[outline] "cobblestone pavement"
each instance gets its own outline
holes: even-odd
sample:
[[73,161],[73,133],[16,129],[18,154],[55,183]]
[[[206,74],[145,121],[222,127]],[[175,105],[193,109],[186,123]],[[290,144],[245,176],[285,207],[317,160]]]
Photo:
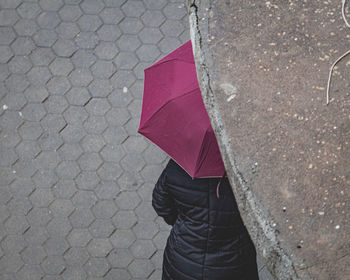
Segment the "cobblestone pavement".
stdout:
[[153,210],[151,204],[151,191],[168,158],[157,148],[137,134],[143,86],[143,69],[189,39],[188,22],[184,1],[154,0],[0,0],[0,216],[0,280],[108,279],[161,279],[161,266],[163,250],[169,229]]

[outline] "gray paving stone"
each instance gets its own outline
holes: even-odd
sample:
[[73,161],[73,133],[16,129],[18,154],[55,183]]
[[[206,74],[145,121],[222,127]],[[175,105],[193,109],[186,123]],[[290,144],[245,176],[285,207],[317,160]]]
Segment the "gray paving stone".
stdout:
[[17,8],[21,3],[23,1],[19,0],[2,0],[1,3],[1,7],[5,9]]
[[[84,151],[87,152],[98,152],[102,149],[105,144],[105,142],[101,135],[97,134],[95,135],[88,134],[90,135],[86,135],[81,142],[81,146]],[[100,168],[101,170],[101,167]]]
[[60,236],[50,236],[43,245],[43,246],[45,250],[48,255],[63,255],[65,251],[66,251],[69,249],[69,245],[64,237]]
[[75,206],[75,207],[83,209],[86,208],[90,208],[97,202],[97,198],[94,192],[90,191],[82,190],[78,190],[72,199],[72,201]]
[[120,52],[114,60],[115,65],[116,63],[117,69],[132,70],[134,67],[138,62],[138,58],[131,52]]
[[21,158],[29,159],[33,159],[39,154],[41,150],[37,143],[30,140],[25,140],[27,141],[22,141],[16,148],[17,155]]
[[55,184],[58,182],[58,178],[55,173],[53,169],[40,169],[42,170],[38,170],[32,177],[33,182],[35,183],[35,187],[38,188],[42,188],[49,189]]
[[5,10],[4,9],[0,11],[0,25],[3,26],[11,26],[15,24],[18,20],[19,18],[15,10],[13,9],[11,9]]
[[104,24],[97,32],[98,36],[99,36],[100,40],[106,41],[110,41],[114,42],[115,41],[121,36],[121,32],[119,28],[119,27],[116,26],[111,24],[111,25]]
[[48,113],[59,114],[61,114],[68,106],[67,100],[66,100],[64,96],[57,96],[51,95],[53,96],[50,96],[45,100],[44,105]]
[[159,27],[165,20],[165,18],[162,12],[158,10],[147,10],[142,16],[141,18],[145,26],[150,27]]
[[152,203],[152,194],[154,186],[154,184],[152,183],[144,183],[137,191],[138,195],[141,197],[144,202]]
[[83,170],[75,179],[75,181],[77,185],[78,188],[82,190],[91,190],[95,189],[98,184],[100,180],[95,171],[87,171]]
[[35,188],[35,186],[30,178],[21,178],[17,177],[13,182],[9,184],[11,193],[15,196],[23,196],[25,197],[32,193]]
[[102,2],[98,1],[90,0],[83,0],[80,6],[85,13],[88,14],[97,14],[102,10],[104,6]]
[[35,264],[39,265],[47,255],[44,249],[41,245],[30,245],[21,252],[21,256],[22,256],[24,262],[28,264]]
[[29,71],[32,66],[30,59],[26,56],[14,56],[8,64],[9,70],[10,71],[13,73],[23,74]]
[[77,5],[64,5],[59,11],[58,13],[62,21],[73,22],[74,22],[79,19],[79,18],[82,14],[82,12],[79,6]]
[[29,2],[23,2],[16,10],[19,15],[23,18],[31,19],[36,17],[40,12],[41,11],[40,7],[37,3]]
[[132,0],[130,0],[123,4],[122,9],[126,16],[131,17],[140,17],[145,11],[145,7],[142,1],[136,0],[138,1]]
[[63,161],[57,166],[56,171],[57,174],[60,178],[73,179],[81,172],[81,170],[78,165],[75,161]]
[[160,54],[160,52],[156,45],[150,44],[143,44],[136,52],[136,53],[140,60],[146,62],[153,62]]
[[37,169],[53,169],[59,164],[60,160],[59,156],[58,155],[55,151],[42,151],[34,160],[34,164]]
[[37,46],[42,47],[50,47],[54,44],[58,37],[57,36],[56,32],[52,30],[41,29],[33,36],[33,40],[34,40]]
[[45,259],[41,265],[42,269],[48,274],[58,275],[63,271],[65,267],[65,263],[62,257],[57,255],[55,256],[49,256]]
[[53,50],[58,56],[63,57],[71,57],[75,52],[79,48],[75,45],[74,41],[66,39],[58,39],[55,43],[52,48]]
[[131,229],[137,222],[137,218],[133,210],[119,210],[113,218],[112,217],[113,223],[117,229]]
[[[117,90],[112,91],[108,97],[108,99],[114,108],[115,107],[120,107],[122,108],[127,106],[132,101],[132,97],[130,94],[123,92],[122,88]],[[127,87],[124,88],[127,90]]]
[[62,137],[63,137],[64,141],[68,142],[75,143],[79,142],[84,136],[84,130],[81,126],[77,125],[69,124],[60,132]]
[[30,177],[35,173],[37,169],[33,166],[33,164],[32,160],[22,159],[19,158],[16,162],[12,167],[18,177],[26,178]]
[[45,132],[39,137],[38,141],[38,145],[39,143],[41,149],[44,150],[57,150],[63,143],[61,136],[56,132]]
[[[15,254],[10,254],[5,257],[2,257],[0,260],[0,269],[2,272],[2,273],[6,275],[7,273],[10,274],[15,272],[20,269],[23,265],[24,264],[19,254],[17,254],[13,253]],[[7,278],[10,279],[12,278]]]
[[104,0],[105,5],[108,7],[119,7],[123,5],[127,0]]
[[66,268],[62,275],[63,279],[68,280],[83,280],[87,279],[87,275],[86,273],[81,266],[66,266]]
[[82,208],[78,208],[70,215],[69,219],[74,229],[75,228],[87,228],[94,220],[95,219],[93,215],[89,209]]
[[102,150],[100,153],[102,157],[105,161],[118,163],[125,155],[125,153],[123,149],[119,145],[115,146],[114,146],[107,144]]
[[98,169],[101,165],[103,161],[102,160],[98,153],[86,153],[80,157],[78,161],[79,165],[82,170],[90,171],[94,171]]
[[119,89],[128,88],[136,81],[136,79],[133,72],[128,70],[118,70],[111,78],[111,82],[114,87]]
[[142,201],[136,192],[126,191],[121,193],[120,193],[116,200],[115,200],[118,207],[123,210],[132,210],[136,208],[139,204]]
[[[73,246],[68,250],[64,256],[65,261],[70,265],[73,266],[82,266],[89,258],[89,254],[86,248],[84,247],[77,247]],[[74,234],[75,234],[82,234],[81,238],[87,238],[85,237],[83,236],[87,233],[84,233],[84,230],[79,231],[81,232],[75,231]],[[84,246],[88,243],[87,242],[83,242]],[[88,238],[89,240],[90,238],[90,237]]]
[[120,144],[124,142],[128,137],[128,135],[125,131],[122,126],[110,126],[103,132],[103,136],[106,142],[107,143],[112,145],[113,144]]
[[143,27],[143,25],[141,21],[137,18],[133,18],[127,17],[121,22],[119,26],[122,31],[126,34],[130,34],[133,35],[138,33]]
[[108,262],[105,258],[101,258],[93,257],[94,258],[90,258],[86,264],[84,266],[85,269],[88,275],[88,276],[95,277],[101,277],[105,275],[108,271],[110,268],[110,266]]
[[31,85],[38,86],[44,85],[52,76],[50,72],[46,66],[36,66],[32,68],[31,69],[27,74],[28,80],[30,81]]
[[119,193],[120,193],[120,189],[116,182],[112,181],[104,181],[100,183],[95,191],[99,199],[112,199],[116,198]]
[[22,93],[13,94],[15,93],[11,94],[7,94],[0,102],[1,106],[2,105],[6,104],[10,110],[20,111],[24,106],[27,102],[24,94]]
[[130,248],[130,250],[135,258],[144,258],[148,259],[155,253],[157,249],[154,245],[151,240],[141,240],[141,239],[135,241]]
[[122,191],[135,191],[143,184],[143,180],[139,173],[132,171],[134,170],[130,170],[128,171],[124,171],[122,175],[118,179],[118,184],[120,187]]
[[[87,228],[73,228],[73,229],[69,234],[67,237],[68,242],[69,242],[72,247],[73,248],[69,249],[73,251],[68,251],[66,255],[68,259],[72,258],[72,263],[73,261],[73,257],[78,254],[78,255],[82,255],[85,260],[85,252],[87,255],[87,252],[85,248],[84,248],[92,238],[91,234],[90,233]],[[75,260],[81,261],[81,257],[77,256],[79,257]]]
[[116,213],[118,209],[112,200],[99,200],[92,208],[92,212],[93,212],[96,218],[110,218]]
[[3,45],[9,45],[15,38],[15,34],[11,27],[0,27],[0,44]]
[[18,234],[8,234],[1,242],[1,248],[2,248],[4,253],[7,254],[16,253],[16,254],[21,252],[23,249],[27,247],[27,243],[24,239],[22,235]]
[[63,76],[67,76],[73,69],[73,65],[70,60],[69,58],[56,57],[54,61],[50,64],[49,68],[52,74],[54,75]]
[[133,259],[133,257],[129,249],[113,249],[108,256],[108,260],[109,262],[113,268],[125,268],[130,264]]
[[7,233],[12,234],[21,234],[25,232],[29,227],[29,225],[24,215],[13,215],[10,217],[4,222],[4,226]]
[[164,0],[149,0],[145,1],[145,4],[147,8],[151,10],[154,9],[161,9],[165,6],[168,1]]
[[85,14],[81,16],[77,22],[82,32],[83,31],[89,31],[93,32],[97,30],[102,24],[102,22],[97,15],[89,15]]
[[63,117],[61,115],[57,114],[48,114],[42,118],[40,122],[41,126],[47,131],[51,131],[58,132],[62,130],[67,124]]
[[16,161],[18,157],[14,151],[7,148],[2,145],[0,147],[0,166],[10,166]]
[[123,148],[129,153],[141,153],[147,148],[149,144],[140,136],[129,136],[122,144]]
[[98,238],[107,238],[114,232],[115,228],[113,224],[112,223],[111,219],[103,218],[97,218],[89,227],[89,229],[93,237]]
[[106,98],[92,98],[87,104],[85,107],[89,114],[93,115],[102,116],[106,114],[111,107]]
[[151,204],[147,202],[143,202],[135,209],[135,213],[137,216],[139,221],[143,221],[144,220],[148,221],[149,220],[154,220],[157,216],[157,215],[153,208]]
[[128,170],[141,171],[142,169],[145,165],[145,161],[144,161],[142,156],[138,153],[129,153],[122,159],[121,164],[124,170]]
[[74,194],[77,191],[74,180],[62,179],[54,185],[52,191],[56,199],[57,198],[70,199]]
[[126,34],[122,34],[118,40],[117,41],[117,46],[118,46],[120,50],[127,51],[135,51],[141,44],[140,39],[139,41],[138,36],[134,35]]
[[157,44],[164,36],[160,31],[158,28],[148,27],[146,27],[140,32],[139,37],[144,44]]
[[127,230],[117,229],[110,238],[110,240],[115,248],[128,248],[136,239],[135,235],[131,230]]
[[99,14],[104,24],[113,24],[115,25],[119,23],[124,19],[124,15],[122,11],[118,8],[104,8],[102,12]]
[[147,182],[155,182],[155,181],[159,176],[161,173],[163,169],[164,168],[160,165],[148,165],[141,171],[141,175],[143,179]]
[[101,42],[95,49],[94,53],[96,54],[98,58],[106,60],[110,60],[114,58],[118,52],[118,49],[116,45],[112,42]]
[[146,278],[151,275],[151,274],[154,270],[154,266],[149,259],[135,259],[129,266],[129,270],[132,276],[136,278]]
[[83,151],[79,145],[80,144],[74,143],[70,143],[72,144],[66,143],[64,143],[58,150],[59,156],[64,160],[76,160],[83,152]]
[[82,106],[86,105],[91,98],[91,96],[85,87],[73,87],[65,94],[69,104],[73,105]]
[[6,79],[5,84],[6,88],[10,91],[15,92],[22,92],[29,86],[29,82],[24,74],[12,74]]
[[157,248],[158,249],[160,250],[165,248],[166,243],[169,236],[169,231],[165,230],[167,231],[161,230],[163,231],[159,231],[157,235],[153,238],[153,242]]
[[96,79],[92,81],[88,87],[90,94],[94,97],[106,97],[112,92],[113,88],[111,83],[109,79]]
[[[94,64],[96,60],[96,58],[92,52],[93,51],[79,49],[78,51],[74,53],[71,60],[75,67],[82,68],[87,68]],[[98,41],[98,37],[96,40]]]
[[40,14],[36,20],[36,21],[41,28],[50,29],[54,29],[60,22],[60,18],[59,18],[57,13],[55,12],[47,12],[45,11]]
[[53,216],[58,216],[67,217],[73,212],[74,208],[73,204],[72,203],[69,199],[55,199],[51,205],[49,207]]
[[30,244],[34,246],[37,245],[42,245],[49,237],[49,236],[45,227],[41,227],[38,226],[34,227],[30,227],[23,235],[26,241]]
[[106,280],[118,279],[119,280],[130,280],[131,278],[131,274],[130,276],[129,272],[125,269],[114,268],[110,270],[105,277]]
[[46,207],[52,202],[54,198],[51,190],[49,189],[35,189],[34,191],[29,197],[33,205],[37,207]]
[[110,126],[121,126],[125,124],[131,117],[128,111],[129,110],[127,110],[123,108],[111,108],[106,114],[106,119]]
[[107,61],[99,60],[91,67],[92,75],[93,73],[94,77],[105,79],[107,79],[111,77],[116,71],[117,70],[112,61]]
[[14,26],[14,28],[16,32],[19,36],[31,36],[35,34],[39,28],[34,20],[26,19],[20,19]]
[[137,99],[134,99],[128,106],[128,110],[132,116],[134,118],[135,118],[139,119],[141,115],[142,103],[142,101]]
[[111,244],[107,238],[94,238],[94,239],[90,241],[87,247],[87,249],[90,255],[94,257],[106,257],[112,249],[112,245]]
[[31,52],[30,55],[31,60],[34,65],[39,66],[47,66],[54,60],[55,56],[55,55],[50,48],[40,47],[36,47],[36,49]]
[[31,227],[44,226],[46,226],[48,222],[52,219],[52,216],[49,209],[46,207],[35,207],[28,213],[27,218],[27,219]]
[[134,226],[132,230],[135,234],[138,239],[151,239],[157,234],[159,230],[156,223],[152,221],[138,221],[136,225]]
[[41,0],[39,3],[41,8],[44,10],[49,11],[58,11],[63,5],[63,1],[61,0]]
[[79,28],[77,24],[73,22],[61,22],[55,29],[58,35],[63,38],[66,39],[74,39],[75,36],[80,32]]
[[[157,250],[151,258],[151,261],[155,268],[161,272],[163,260],[164,249],[163,249],[165,246]],[[152,278],[155,277],[154,272],[150,278],[151,279],[161,279],[161,273],[159,278]],[[157,275],[159,274],[157,273],[156,273]]]
[[0,63],[7,63],[10,59],[11,58],[13,57],[13,53],[10,48],[9,46],[3,45],[5,46],[0,46]]
[[60,216],[56,216],[48,223],[47,228],[48,232],[50,235],[51,236],[65,236],[71,231],[72,227],[67,217]]
[[[94,32],[82,32],[76,35],[78,36],[75,37],[75,41],[78,47],[79,47],[82,49],[86,49],[88,50],[93,49],[97,46],[99,42],[99,38],[98,35]],[[84,63],[87,64],[88,62]]]
[[[67,123],[74,126],[79,127],[80,132],[83,133],[83,132],[83,130],[81,128],[82,123],[88,118],[88,114],[85,109],[84,107],[78,106],[69,106],[67,110],[63,113],[64,118]],[[85,137],[84,136],[82,133],[81,137]]]
[[74,86],[87,86],[93,79],[93,77],[88,69],[84,68],[76,68],[69,76],[69,78],[71,82]]
[[36,265],[24,264],[24,266],[20,268],[20,269],[16,274],[18,279],[29,280],[39,279],[43,277],[44,275],[44,273],[39,265]]
[[100,134],[106,129],[108,125],[106,120],[105,117],[101,116],[89,116],[87,120],[84,123],[84,127],[87,132],[87,133],[96,134]]
[[[0,65],[0,80],[2,81],[6,80],[6,78],[10,75],[10,71],[8,65],[4,64]],[[7,92],[2,91],[1,94],[1,96],[4,96]],[[4,89],[6,88],[2,85],[1,87]]]

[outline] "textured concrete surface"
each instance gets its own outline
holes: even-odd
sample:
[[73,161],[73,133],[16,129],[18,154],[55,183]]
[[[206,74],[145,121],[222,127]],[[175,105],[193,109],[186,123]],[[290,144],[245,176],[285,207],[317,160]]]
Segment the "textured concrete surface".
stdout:
[[[165,155],[136,132],[140,116],[144,69],[189,39],[189,23],[184,1],[150,0],[141,1],[131,0],[0,0],[0,280],[7,280],[79,280],[84,279],[93,280],[160,279],[162,255],[169,229],[156,215],[151,206],[151,194],[154,184],[167,160]],[[263,276],[265,267],[261,264]]]
[[191,14],[191,36],[194,43],[197,70],[205,103],[216,131],[227,169],[245,222],[254,240],[273,274],[279,279],[350,279],[349,206],[350,165],[349,132],[349,61],[347,57],[336,66],[331,86],[331,103],[326,106],[326,90],[329,68],[336,59],[348,50],[349,31],[342,18],[341,1],[320,2],[316,1],[290,1],[286,2],[270,1],[258,3],[254,1],[221,1],[193,0],[188,2]]

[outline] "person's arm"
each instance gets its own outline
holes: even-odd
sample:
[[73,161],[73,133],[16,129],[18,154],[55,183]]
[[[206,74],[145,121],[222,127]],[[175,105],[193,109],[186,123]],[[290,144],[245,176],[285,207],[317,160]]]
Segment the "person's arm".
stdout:
[[166,184],[166,174],[165,169],[160,176],[156,184],[155,185],[152,196],[152,205],[156,212],[159,216],[163,217],[163,218],[167,224],[172,225],[174,224],[177,218],[177,213],[178,215],[174,201],[171,196],[172,195],[168,192],[168,188]]

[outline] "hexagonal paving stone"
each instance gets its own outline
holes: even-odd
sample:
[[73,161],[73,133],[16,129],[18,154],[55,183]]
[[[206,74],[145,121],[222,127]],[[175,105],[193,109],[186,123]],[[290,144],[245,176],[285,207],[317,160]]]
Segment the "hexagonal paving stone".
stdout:
[[53,195],[50,189],[35,189],[34,191],[29,197],[34,206],[39,207],[47,207],[54,199]]
[[[14,254],[11,254],[6,257],[2,257],[0,260],[0,266],[2,273],[6,278],[6,274],[9,273],[13,274],[13,272],[19,270],[23,265],[24,264],[19,254],[12,253]],[[5,279],[12,280],[13,278],[11,279],[10,277]]]
[[116,88],[122,89],[126,87],[127,88],[131,87],[131,86],[136,80],[136,79],[133,72],[128,70],[119,70],[111,77],[111,81],[112,85]]
[[8,90],[16,92],[21,92],[25,90],[28,87],[29,83],[26,77],[22,74],[12,74],[6,79],[5,83],[5,87],[6,86]]
[[101,42],[95,49],[94,53],[101,59],[110,60],[114,58],[118,52],[118,48],[117,47],[113,42]]
[[7,63],[10,59],[11,58],[13,57],[13,53],[10,48],[9,46],[0,46],[0,63]]
[[[89,254],[86,248],[84,247],[71,247],[66,253],[64,256],[65,261],[71,265],[78,266],[82,266],[89,258]],[[85,237],[83,236],[82,236],[83,238]]]
[[46,256],[47,255],[43,247],[39,245],[30,245],[30,246],[24,249],[21,253],[21,255],[25,263],[30,264],[40,264],[42,261]]
[[122,280],[130,280],[131,278],[131,276],[129,272],[125,269],[119,269],[113,268],[107,273],[104,279],[107,280],[111,280],[115,279]]
[[121,164],[124,170],[131,170],[140,171],[145,166],[145,162],[140,154],[136,153],[129,153],[121,160]]
[[[82,49],[92,50],[93,49],[97,46],[99,42],[99,38],[95,32],[91,32],[85,31],[87,32],[81,32],[75,37],[75,41],[78,47],[79,47]],[[76,57],[77,63],[82,64],[79,57],[77,59]],[[90,64],[90,61],[87,61],[83,64]],[[79,51],[80,50],[76,51],[79,52]]]
[[150,260],[144,259],[135,259],[129,266],[129,270],[132,276],[136,278],[146,278],[152,273],[154,269],[154,265],[152,264]]
[[35,226],[37,227],[30,227],[23,235],[26,241],[30,244],[34,246],[43,244],[49,237],[49,236],[45,227],[41,227]]
[[26,56],[14,56],[8,64],[9,68],[9,69],[12,73],[16,73],[23,74],[27,72],[32,66],[30,59]]
[[108,239],[102,238],[95,238],[88,244],[87,249],[91,256],[96,257],[106,257],[108,253],[112,250],[112,246]]
[[59,56],[64,57],[71,57],[75,52],[78,49],[74,42],[74,41],[66,39],[60,39],[56,41],[52,48],[55,53]]
[[57,39],[57,33],[52,30],[41,29],[33,36],[33,40],[34,40],[37,46],[42,47],[50,47],[54,44]]
[[120,144],[124,142],[128,137],[128,135],[123,128],[124,127],[118,126],[110,126],[103,132],[103,136],[105,140],[108,144]]
[[136,50],[141,44],[140,39],[139,41],[138,36],[134,35],[126,34],[122,34],[122,36],[117,40],[117,44],[120,50],[125,51],[130,51],[132,52]]
[[131,262],[133,259],[133,257],[129,249],[125,249],[115,248],[108,256],[108,260],[112,267],[122,268],[126,268]]
[[24,264],[16,274],[19,279],[41,279],[44,275],[44,273],[40,266],[38,265]]
[[116,8],[111,8],[105,7],[101,13],[99,14],[102,20],[105,24],[111,24],[115,25],[116,28],[118,26],[116,25],[124,19],[124,15],[120,9]]
[[86,153],[81,157],[80,158],[78,162],[82,170],[92,171],[97,170],[102,163],[102,160],[98,153]]
[[70,144],[68,143],[64,143],[58,150],[59,156],[64,160],[76,160],[83,152],[83,151],[78,143],[74,143]]
[[15,34],[11,28],[9,27],[0,27],[0,44],[3,45],[9,45],[15,38]]
[[91,97],[89,93],[85,87],[73,87],[66,93],[66,97],[70,105],[84,106],[91,98]]
[[74,208],[73,204],[72,203],[69,199],[57,199],[57,197],[49,207],[51,211],[52,215],[57,216],[67,217],[73,212]]
[[83,125],[87,133],[94,134],[100,134],[106,129],[108,125],[106,120],[105,117],[101,116],[89,116],[87,120],[85,121]]
[[79,142],[84,136],[85,135],[84,130],[83,128],[77,125],[68,124],[64,129],[60,132],[62,137],[63,137],[64,141],[69,142]]
[[151,143],[146,149],[143,153],[143,157],[148,164],[160,164],[166,160],[167,156],[160,148],[155,145],[156,144]]
[[28,221],[32,227],[41,226],[46,226],[48,222],[52,219],[52,216],[49,209],[45,207],[35,207],[28,213],[27,218]]
[[7,233],[12,234],[21,234],[25,232],[28,229],[29,225],[24,215],[12,215],[11,217],[6,220],[4,224],[4,228],[6,229]]
[[52,76],[50,72],[47,67],[43,66],[36,66],[32,68],[31,69],[27,74],[28,79],[31,83],[32,85],[39,86],[46,84]]
[[17,196],[28,196],[35,188],[35,186],[30,178],[23,178],[17,177],[16,179],[9,184],[10,188],[12,194]]
[[53,75],[66,76],[73,70],[73,65],[70,60],[71,59],[60,57],[56,57],[54,61],[50,64],[49,68],[51,72]]
[[105,142],[101,135],[95,134],[97,135],[86,135],[81,142],[81,146],[85,152],[98,152],[102,149],[105,144]]
[[110,265],[109,264],[105,258],[101,258],[93,257],[94,258],[90,258],[88,262],[84,265],[84,267],[88,275],[94,277],[101,277],[106,274],[109,269],[110,269]]
[[152,202],[152,194],[154,186],[154,183],[144,183],[137,191],[138,195],[141,197],[144,202],[148,202],[148,203]]
[[27,247],[27,243],[24,239],[22,235],[18,234],[10,234],[6,236],[5,237],[1,242],[1,246],[4,251],[5,254],[18,253],[20,253],[23,249]]
[[[88,229],[84,228],[80,229],[81,228],[73,228],[73,229],[69,234],[67,237],[68,242],[69,242],[72,247],[85,247],[92,238],[92,237]],[[69,251],[66,255],[69,260],[71,255],[77,255],[74,253],[77,248],[72,248],[69,250],[74,250],[69,253]]]
[[109,124],[113,126],[121,126],[125,124],[131,117],[128,111],[129,110],[127,110],[123,108],[112,108],[112,109],[108,111],[106,115],[106,119]]
[[53,169],[41,169],[39,170],[38,170],[32,178],[32,179],[35,184],[36,188],[50,189],[53,185],[57,183],[58,179]]
[[79,6],[77,5],[64,5],[60,10],[58,13],[62,21],[73,22],[77,20],[82,14],[82,12]]
[[94,15],[89,15],[83,14],[85,15],[81,16],[77,22],[82,32],[83,31],[89,31],[93,32],[97,30],[102,24],[102,23],[98,16]]
[[16,147],[16,151],[19,156],[19,157],[27,159],[33,159],[39,154],[41,150],[37,143],[30,140],[25,140],[27,141],[23,141]]
[[102,116],[106,114],[106,113],[111,107],[107,100],[103,98],[92,98],[89,102],[85,107],[88,112],[93,115]]
[[115,248],[128,248],[136,239],[134,234],[131,230],[127,230],[117,229],[110,238],[110,240]]
[[144,181],[138,172],[133,172],[133,170],[128,170],[130,171],[124,171],[122,175],[118,179],[118,183],[122,191],[135,191],[142,185]]
[[107,238],[112,234],[115,229],[114,225],[112,223],[111,219],[103,218],[97,218],[89,227],[89,229],[93,237],[100,238]]
[[55,56],[51,49],[50,48],[40,47],[37,46],[31,53],[30,56],[32,63],[37,66],[47,66],[54,60]]
[[96,218],[110,218],[117,212],[117,208],[113,201],[111,200],[100,200],[93,206],[92,211]]
[[130,34],[133,35],[138,33],[143,27],[143,25],[141,21],[137,18],[133,18],[127,17],[129,18],[126,18],[121,22],[119,26],[122,31],[126,34]]
[[112,220],[113,220],[113,224],[119,229],[130,229],[136,224],[137,220],[137,218],[134,212],[130,210],[119,210]]
[[147,0],[145,3],[146,7],[151,10],[156,9],[161,9],[169,2],[166,0]]
[[74,86],[86,86],[90,84],[90,83],[93,79],[93,77],[88,69],[84,68],[76,68],[69,76],[69,78],[71,82]]
[[55,197],[56,198],[61,198],[70,199],[77,190],[76,189],[75,182],[72,180],[62,179],[54,185],[52,190]]
[[13,43],[11,44],[11,48],[15,55],[29,55],[35,48],[35,46],[31,38],[29,37],[17,37]]
[[41,7],[43,10],[52,11],[58,11],[63,5],[63,1],[61,0],[41,0],[39,3]]
[[[185,29],[185,28],[182,22],[178,20],[167,19],[161,26],[160,28],[163,34],[167,36],[178,37]],[[175,47],[174,45],[173,48]]]
[[62,256],[57,256],[59,255],[54,256],[50,256],[50,254],[44,261],[41,265],[41,266],[46,273],[49,274],[58,275],[63,271],[65,267],[65,263]]
[[34,18],[39,14],[41,9],[37,3],[24,2],[16,9],[19,15],[24,18],[31,19],[29,18]]
[[130,210],[134,209],[138,206],[141,201],[140,197],[138,196],[136,192],[128,192],[124,191],[126,192],[122,192],[116,199],[117,206],[121,209],[126,210]]
[[44,12],[40,14],[36,21],[41,28],[50,29],[54,29],[60,22],[60,20],[57,13],[53,12]]
[[[83,133],[82,123],[88,118],[88,114],[83,106],[76,106],[72,105],[74,106],[69,106],[67,110],[63,113],[64,118],[67,123],[74,126],[82,133]],[[77,134],[76,137],[84,137],[84,134],[80,135],[81,134]],[[77,142],[80,141],[79,139]]]
[[158,233],[153,239],[153,242],[157,248],[159,250],[164,249],[168,238],[169,236],[169,231],[165,231],[163,230],[159,232]]
[[105,24],[97,31],[98,37],[99,35],[100,40],[113,42],[117,40],[121,35],[121,32],[118,26],[110,24]]
[[152,221],[139,221],[132,229],[138,239],[152,239],[159,231],[157,224]]
[[136,153],[140,154],[141,153],[147,148],[149,144],[143,138],[139,136],[129,136],[122,144],[122,145],[125,149],[127,151],[130,153]]
[[163,37],[163,35],[158,28],[154,28],[146,27],[148,28],[144,28],[140,33],[139,36],[142,42],[146,44],[157,44]]
[[100,180],[95,171],[87,171],[83,170],[75,179],[75,183],[76,182],[79,189],[86,190],[91,190],[95,189],[98,184]]
[[88,87],[88,88],[90,92],[93,97],[107,97],[108,95],[113,89],[112,85],[109,79],[96,79],[92,81]]
[[52,113],[61,114],[68,106],[67,100],[66,100],[64,96],[56,96],[52,95],[47,98],[44,103],[46,109],[48,113]]
[[147,182],[154,182],[159,176],[164,168],[160,165],[147,165],[140,173],[143,179]]
[[95,219],[93,215],[89,209],[82,208],[78,208],[80,209],[76,209],[69,217],[69,221],[70,220],[73,227],[74,228],[87,228],[94,220]]
[[[33,207],[30,201],[27,197],[14,197],[7,205],[7,209],[10,213],[12,215],[26,215],[30,210]],[[0,214],[3,215],[3,212]],[[1,220],[2,220],[1,216],[0,219]],[[7,216],[5,213],[4,216],[5,214],[7,218]]]
[[91,191],[79,190],[74,196],[72,199],[73,204],[78,208],[90,208],[97,202],[97,198],[95,194]]
[[34,160],[34,166],[38,169],[53,169],[59,164],[60,160],[58,154],[54,151],[42,151]]
[[154,220],[157,216],[157,215],[151,204],[147,202],[143,202],[136,208],[135,212],[138,217],[138,218],[140,221],[145,220]]
[[160,52],[156,45],[150,44],[145,44],[141,46],[136,52],[137,55],[141,61],[150,62],[152,62],[156,60],[156,59],[160,54]]
[[91,70],[93,74],[95,77],[107,79],[113,75],[116,71],[116,69],[112,61],[107,61],[99,60],[101,61],[97,61],[91,68]]
[[115,162],[117,163],[124,157],[125,153],[125,152],[120,145],[115,146],[107,144],[102,150],[100,153],[102,157],[105,161]]
[[134,257],[139,258],[149,258],[154,254],[157,249],[156,248],[153,244],[151,240],[136,240],[132,245],[130,248],[131,251]]
[[69,246],[64,237],[60,236],[50,236],[48,240],[43,244],[43,246],[45,250],[48,255],[63,255],[63,254],[69,247]]
[[99,1],[89,0],[84,0],[80,5],[80,6],[85,13],[88,14],[97,14],[103,9],[104,5],[103,3]]
[[115,58],[114,62],[116,65],[118,69],[130,70],[138,63],[138,59],[137,58],[133,53],[129,52],[120,52],[116,58]]
[[141,18],[146,27],[159,27],[165,20],[165,18],[161,11],[155,10],[147,10],[142,16]]
[[118,185],[113,181],[103,181],[103,182],[99,184],[99,185],[95,191],[97,196],[101,199],[114,199],[120,193],[120,189]]

